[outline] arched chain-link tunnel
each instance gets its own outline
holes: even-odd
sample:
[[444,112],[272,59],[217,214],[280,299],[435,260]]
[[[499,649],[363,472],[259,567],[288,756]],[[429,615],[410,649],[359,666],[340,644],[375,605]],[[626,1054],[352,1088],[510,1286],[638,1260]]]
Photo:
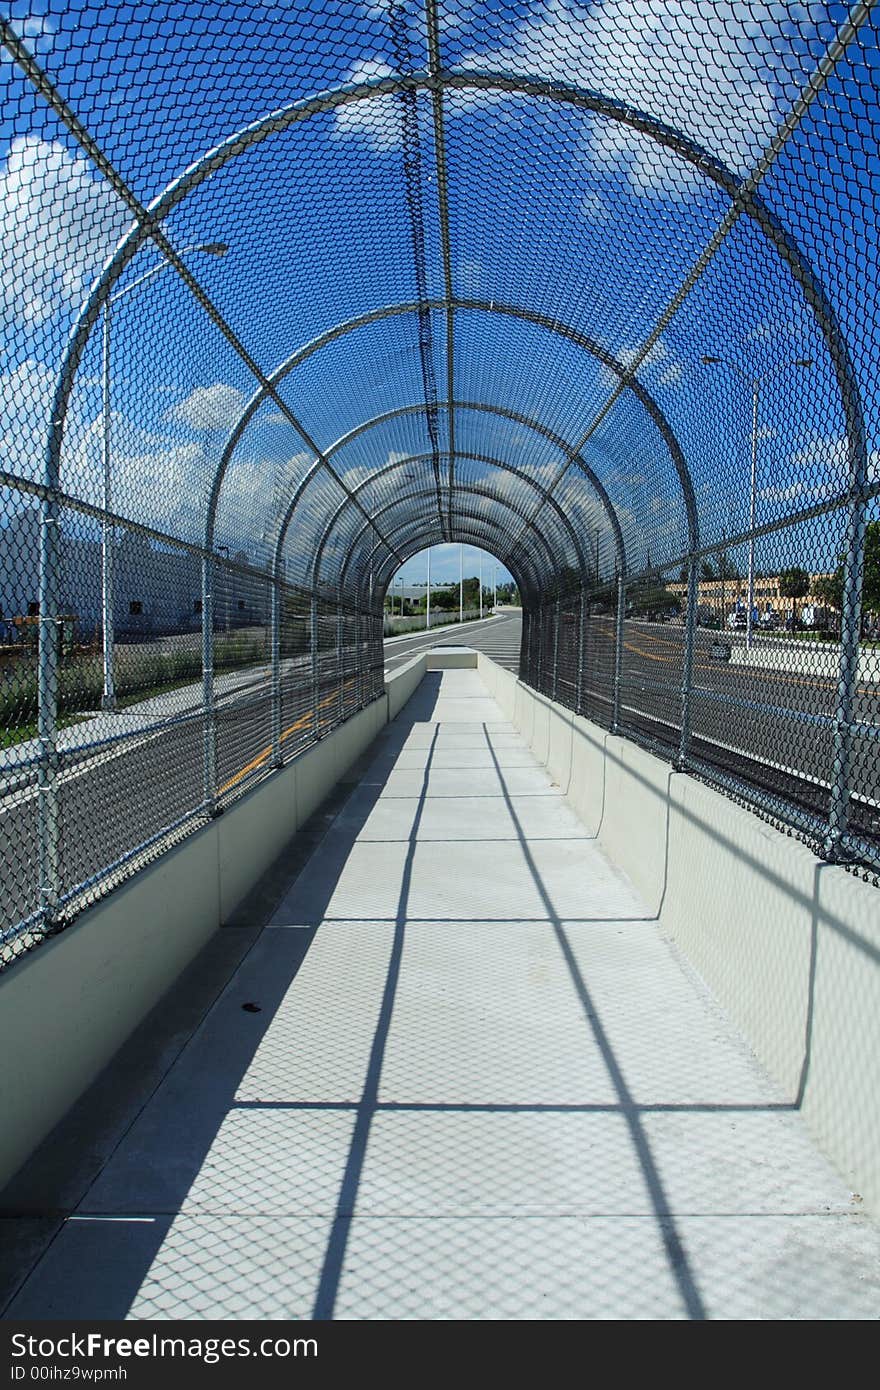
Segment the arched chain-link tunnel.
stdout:
[[67,920],[80,906],[383,691],[383,598],[401,563],[431,544],[462,541],[488,549],[516,578],[523,604],[521,679],[601,725],[637,739],[796,829],[829,857],[877,864],[878,575],[877,36],[873,5],[540,0],[380,0],[376,3],[112,5],[16,0],[2,22],[3,360],[2,560],[4,791],[12,799],[4,867],[11,944]]

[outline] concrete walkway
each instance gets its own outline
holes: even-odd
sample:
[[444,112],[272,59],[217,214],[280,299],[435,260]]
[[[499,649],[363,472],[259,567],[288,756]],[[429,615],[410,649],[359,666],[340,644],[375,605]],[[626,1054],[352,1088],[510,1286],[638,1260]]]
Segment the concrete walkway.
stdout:
[[880,1311],[880,1238],[715,1004],[584,830],[471,670],[429,677],[377,746],[375,759],[238,971],[6,1312],[14,1318],[397,1318],[876,1317]]

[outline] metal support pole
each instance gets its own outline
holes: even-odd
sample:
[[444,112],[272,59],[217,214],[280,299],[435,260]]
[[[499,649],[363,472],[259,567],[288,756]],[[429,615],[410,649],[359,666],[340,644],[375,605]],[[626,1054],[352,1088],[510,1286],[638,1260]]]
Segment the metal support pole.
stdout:
[[336,625],[336,675],[338,691],[339,711],[339,717],[340,723],[344,718],[344,669],[343,614],[341,598],[337,598]]
[[756,486],[757,464],[758,418],[760,391],[760,379],[756,378],[753,383],[751,446],[750,502],[749,525],[750,533],[748,559],[748,577],[746,646],[749,650],[752,645],[755,574],[755,544],[754,533],[756,521]]
[[318,646],[319,634],[317,597],[313,595],[311,600],[310,613],[310,645],[311,667],[312,713],[312,731],[315,741],[319,736],[319,685]]
[[559,631],[561,616],[561,599],[557,598],[555,605],[554,621],[553,652],[552,700],[557,700],[558,682]]
[[354,611],[354,642],[356,709],[362,708],[364,703],[363,692],[362,651],[361,626],[361,610],[359,601],[357,601]]
[[847,829],[850,794],[849,782],[854,698],[857,681],[860,639],[867,503],[863,494],[868,472],[863,452],[856,470],[855,486],[856,494],[851,506],[848,526],[841,622],[840,660],[835,710],[828,829],[822,851],[829,860],[842,858],[842,841]]
[[272,582],[270,643],[271,647],[272,756],[272,765],[276,768],[280,768],[283,762],[282,751],[281,656],[281,625],[282,607],[280,582],[277,577]]
[[102,635],[103,681],[101,708],[108,711],[116,710],[116,703],[114,676],[114,616],[113,551],[114,529],[106,517],[111,509],[111,378],[110,339],[111,311],[109,300],[103,308],[102,335],[102,506],[105,514],[101,526],[102,594]]
[[463,623],[463,546],[460,542],[459,550],[460,556],[459,603],[459,622]]
[[583,701],[583,684],[586,617],[586,595],[585,586],[582,581],[580,588],[579,607],[579,620],[577,666],[575,701],[575,712],[581,714]]
[[538,665],[536,660],[534,648],[536,631],[535,613],[533,608],[529,613],[528,624],[529,622],[529,652],[528,661],[529,667],[528,678],[533,687],[537,688]]
[[38,702],[38,734],[40,757],[38,773],[39,867],[39,909],[44,929],[52,927],[60,890],[57,723],[58,719],[58,670],[59,648],[58,597],[60,577],[59,511],[57,501],[46,498],[41,508],[39,595]]
[[213,817],[216,813],[216,793],[217,783],[216,760],[216,720],[214,674],[214,613],[213,592],[214,562],[212,557],[205,555],[202,562],[202,651],[204,734],[203,764],[204,768],[204,805],[206,814]]
[[615,628],[615,646],[611,732],[617,734],[620,727],[622,672],[624,645],[624,629],[626,609],[626,585],[624,573],[619,572],[617,578],[617,608]]
[[431,572],[431,547],[429,546],[427,552],[427,574],[426,597],[426,631],[430,629]]
[[497,611],[497,563],[495,561],[493,571],[493,611]]
[[688,581],[683,666],[681,692],[681,724],[678,754],[675,766],[677,770],[686,770],[690,741],[693,683],[693,661],[695,640],[698,586],[696,557],[690,556],[688,563]]
[[483,594],[482,571],[482,550],[479,553],[479,616],[482,621],[483,615]]

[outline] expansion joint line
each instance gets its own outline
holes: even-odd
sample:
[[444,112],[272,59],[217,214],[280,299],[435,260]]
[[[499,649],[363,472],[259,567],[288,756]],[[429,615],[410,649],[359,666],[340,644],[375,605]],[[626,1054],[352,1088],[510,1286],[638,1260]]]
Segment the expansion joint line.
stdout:
[[[733,195],[731,204],[715,231],[608,397],[559,468],[548,489],[553,493],[569,470],[576,463],[584,447],[610,413],[621,396],[628,388],[662,335],[702,277],[753,198],[789,139],[799,125],[814,101],[824,89],[844,54],[875,6],[878,0],[863,0],[852,8],[751,172],[742,182]],[[513,550],[533,527],[538,514],[536,510],[515,540]]]
[[[163,257],[173,268],[243,363],[342,491],[351,496],[349,487],[325,458],[318,444],[277,392],[274,385],[169,241],[158,222],[147,210],[103,151],[7,21],[0,18],[0,41],[41,97],[46,101],[142,228]],[[397,552],[374,526],[381,542],[399,559]],[[364,517],[373,524],[368,514],[357,500],[353,499]],[[53,430],[59,423],[53,421]]]

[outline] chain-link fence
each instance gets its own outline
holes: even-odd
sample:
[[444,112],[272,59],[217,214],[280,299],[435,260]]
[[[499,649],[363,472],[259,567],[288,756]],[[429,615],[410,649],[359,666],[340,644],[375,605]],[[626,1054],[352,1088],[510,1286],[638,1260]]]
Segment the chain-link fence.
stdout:
[[26,945],[382,691],[382,597],[403,561],[433,542],[469,542],[493,552],[515,577],[524,604],[523,676],[541,690],[795,824],[829,857],[877,860],[880,574],[877,270],[878,26],[873,5],[537,0],[410,0],[88,5],[78,0],[14,0],[0,23],[0,241],[3,251],[0,515],[0,666],[4,941]]

